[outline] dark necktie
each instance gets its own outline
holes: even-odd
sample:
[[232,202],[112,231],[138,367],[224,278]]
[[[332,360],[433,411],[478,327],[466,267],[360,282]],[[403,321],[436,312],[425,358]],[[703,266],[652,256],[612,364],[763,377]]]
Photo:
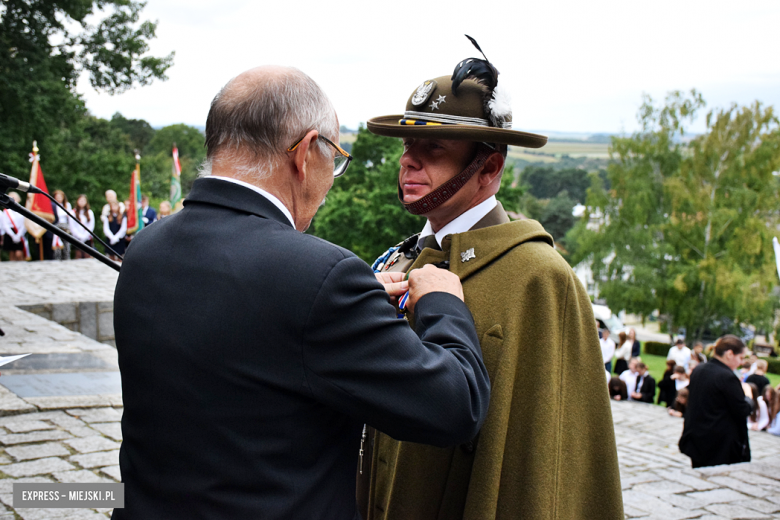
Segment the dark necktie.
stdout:
[[440,251],[441,249],[434,235],[428,235],[423,239],[421,244],[417,244],[420,250],[427,248],[429,248]]

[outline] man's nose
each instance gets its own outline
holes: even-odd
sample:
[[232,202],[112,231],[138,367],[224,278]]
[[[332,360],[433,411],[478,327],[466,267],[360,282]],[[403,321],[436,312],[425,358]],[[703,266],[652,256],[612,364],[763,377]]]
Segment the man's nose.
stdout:
[[403,153],[400,158],[399,162],[402,167],[408,169],[421,169],[421,164],[418,157],[413,148],[409,147],[410,148],[405,149]]

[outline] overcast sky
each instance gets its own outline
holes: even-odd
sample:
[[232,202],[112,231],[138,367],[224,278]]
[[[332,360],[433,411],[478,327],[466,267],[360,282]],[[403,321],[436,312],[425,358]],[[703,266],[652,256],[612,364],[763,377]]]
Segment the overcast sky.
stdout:
[[[158,20],[157,37],[151,44],[151,53],[158,56],[176,50],[174,66],[169,70],[169,80],[114,96],[96,93],[82,77],[79,87],[92,114],[107,118],[117,111],[130,118],[142,118],[157,127],[179,122],[203,127],[211,99],[230,78],[251,67],[264,64],[294,65],[314,78],[331,98],[342,123],[352,128],[374,116],[401,113],[411,92],[425,79],[450,74],[460,59],[480,56],[463,34],[472,35],[501,73],[499,81],[511,90],[516,130],[620,133],[637,129],[636,114],[644,92],[660,100],[670,90],[699,89],[711,108],[758,101],[780,107],[780,1],[656,0],[652,2],[595,0],[501,1],[348,1],[151,0],[142,13],[143,19]],[[692,130],[702,131],[703,121]]]

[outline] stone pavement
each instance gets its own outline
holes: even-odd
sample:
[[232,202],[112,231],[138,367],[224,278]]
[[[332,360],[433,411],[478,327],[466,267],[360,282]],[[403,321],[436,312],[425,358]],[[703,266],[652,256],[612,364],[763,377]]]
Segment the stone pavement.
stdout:
[[673,520],[694,518],[703,520],[746,519],[780,519],[780,438],[764,432],[749,432],[753,462],[749,463],[692,470],[689,457],[680,454],[677,444],[682,431],[683,419],[669,416],[664,408],[644,403],[611,401],[617,442],[626,518],[640,518],[648,520]]
[[[12,482],[119,482],[118,451],[121,439],[122,395],[114,393],[67,395],[67,389],[53,389],[57,395],[19,396],[2,385],[13,375],[43,375],[53,373],[111,374],[117,371],[116,349],[75,331],[92,330],[93,320],[100,320],[100,313],[110,313],[117,273],[92,259],[68,262],[0,263],[0,327],[7,335],[0,338],[0,355],[31,352],[37,354],[38,362],[0,367],[0,520],[23,519],[93,519],[110,517],[110,510],[82,509],[13,509],[11,498]],[[761,432],[750,432],[753,463],[692,470],[688,459],[676,449],[683,420],[669,416],[663,408],[640,403],[612,402],[624,498],[626,518],[669,520],[694,518],[702,520],[744,519],[780,519],[780,438]],[[84,307],[65,304],[95,302],[96,314]]]

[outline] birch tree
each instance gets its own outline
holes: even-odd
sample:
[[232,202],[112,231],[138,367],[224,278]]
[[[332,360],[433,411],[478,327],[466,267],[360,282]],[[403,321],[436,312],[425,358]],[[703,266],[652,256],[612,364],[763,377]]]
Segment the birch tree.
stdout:
[[589,261],[600,284],[598,288],[610,307],[646,316],[656,309],[669,319],[671,327],[685,326],[691,337],[699,337],[706,329],[720,335],[742,321],[768,327],[778,300],[772,293],[777,280],[773,270],[771,238],[777,233],[778,170],[780,166],[780,134],[774,110],[757,103],[747,107],[733,106],[706,114],[706,132],[687,141],[686,127],[705,106],[702,97],[694,91],[686,95],[675,91],[660,107],[647,97],[638,114],[642,129],[629,137],[613,139],[608,174],[611,190],[604,189],[601,180],[593,175],[587,203],[591,215],[599,215],[594,223],[580,222],[574,235],[579,245],[575,261]]

